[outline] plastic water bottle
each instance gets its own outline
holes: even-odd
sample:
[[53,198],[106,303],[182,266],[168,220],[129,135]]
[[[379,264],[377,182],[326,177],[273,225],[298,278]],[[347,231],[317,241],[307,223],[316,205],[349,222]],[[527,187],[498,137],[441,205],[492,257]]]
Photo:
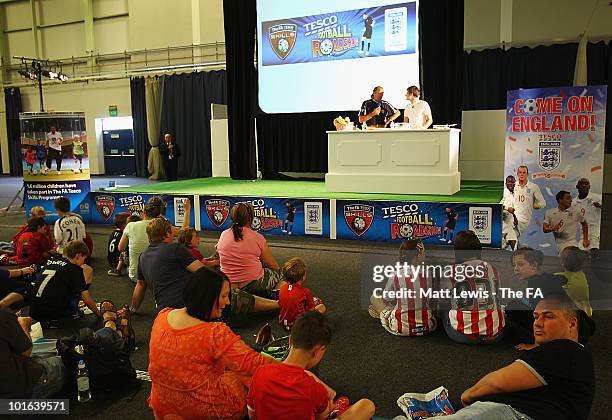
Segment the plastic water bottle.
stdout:
[[77,397],[78,402],[88,402],[91,398],[91,394],[89,380],[89,373],[87,369],[83,360],[80,360],[78,364],[77,379],[77,390],[78,388]]

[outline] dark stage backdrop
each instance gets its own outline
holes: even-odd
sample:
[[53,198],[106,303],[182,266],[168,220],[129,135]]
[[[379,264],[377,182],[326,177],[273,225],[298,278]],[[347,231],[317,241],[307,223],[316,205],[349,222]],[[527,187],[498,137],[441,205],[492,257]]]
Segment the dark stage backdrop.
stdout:
[[[464,0],[421,0],[419,4],[419,33],[421,69],[421,97],[429,103],[432,110],[433,124],[461,124],[461,117],[463,90],[463,49],[464,27]],[[402,77],[400,71],[397,77]]]
[[5,99],[7,132],[7,137],[9,149],[9,154],[10,174],[13,176],[23,176],[21,147],[20,140],[20,127],[19,114],[23,111],[20,90],[19,88],[4,88]]
[[165,76],[160,131],[162,137],[166,133],[171,133],[181,149],[181,154],[178,165],[178,177],[185,178],[211,177],[212,173],[211,142],[210,123],[212,103],[221,104],[227,104],[226,75],[225,69],[217,71],[188,73]]
[[506,91],[524,88],[552,87],[569,86],[573,84],[574,70],[578,43],[572,43],[548,46],[513,48],[507,50],[499,49],[467,52],[463,55],[465,68],[463,110],[491,109],[504,109],[506,105]]
[[130,83],[132,116],[133,122],[133,132],[135,149],[136,175],[139,177],[148,177],[147,165],[150,146],[148,139],[145,92],[145,83],[143,77],[136,77],[131,79]]
[[229,156],[231,178],[236,179],[255,179],[257,175],[254,114],[257,101],[256,86],[257,79],[254,65],[255,49],[256,17],[256,0],[223,0],[227,78],[228,82],[227,88]]
[[607,111],[606,116],[607,118],[605,132],[605,143],[607,152],[612,152],[612,41],[607,43],[601,42],[587,44],[587,59],[588,85],[607,85]]

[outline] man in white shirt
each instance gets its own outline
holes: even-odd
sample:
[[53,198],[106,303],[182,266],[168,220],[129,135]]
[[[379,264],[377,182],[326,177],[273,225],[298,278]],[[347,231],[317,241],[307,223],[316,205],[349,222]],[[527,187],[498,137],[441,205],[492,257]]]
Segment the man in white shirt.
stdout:
[[582,224],[582,243],[585,249],[588,249],[589,243],[589,238],[588,225],[583,215],[576,209],[572,207],[572,199],[571,194],[567,191],[559,191],[556,196],[558,207],[550,209],[546,212],[543,225],[543,233],[553,233],[559,254],[568,246],[577,246],[576,235],[577,237],[577,223]]
[[57,161],[56,162],[56,167],[58,176],[61,172],[62,160],[62,146],[63,138],[61,133],[57,131],[55,126],[51,124],[50,128],[50,132],[46,134],[46,140],[47,158],[46,165],[49,170],[51,170],[51,165],[53,160]]
[[412,128],[427,129],[433,122],[431,110],[428,103],[419,99],[420,92],[417,86],[411,86],[407,89],[406,98],[409,101],[404,112],[404,123],[409,123]]
[[[578,211],[585,218],[588,225],[589,238],[589,247],[592,253],[599,249],[600,237],[601,207],[602,209],[602,195],[590,192],[590,181],[586,178],[580,178],[577,183],[576,188],[578,192],[578,197],[572,200],[572,207]],[[582,243],[578,246],[585,251]]]
[[[517,228],[518,224],[518,220],[514,212],[514,191],[516,180],[514,176],[510,175],[506,177],[505,184],[506,188],[504,190],[502,202],[503,211],[502,218],[502,249],[506,249],[508,245],[509,245],[513,251],[515,249],[519,233]],[[512,208],[512,212],[508,211]]]
[[528,167],[523,165],[518,167],[517,172],[519,182],[514,189],[514,207],[507,210],[517,217],[518,223],[517,227],[520,237],[528,227],[532,217],[533,209],[538,209],[546,207],[546,202],[538,186],[534,183],[528,181]]

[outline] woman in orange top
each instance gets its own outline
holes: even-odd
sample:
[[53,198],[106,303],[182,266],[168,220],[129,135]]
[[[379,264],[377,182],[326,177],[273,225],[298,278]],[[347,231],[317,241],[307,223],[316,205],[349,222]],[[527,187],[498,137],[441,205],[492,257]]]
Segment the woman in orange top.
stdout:
[[275,361],[254,351],[241,340],[225,323],[212,321],[221,317],[223,308],[230,304],[230,283],[222,273],[204,267],[193,273],[185,286],[183,294],[186,307],[179,309],[166,308],[160,312],[155,321],[151,331],[149,372],[152,382],[151,394],[148,401],[157,419],[240,419],[246,416],[246,396],[251,377],[258,367]]

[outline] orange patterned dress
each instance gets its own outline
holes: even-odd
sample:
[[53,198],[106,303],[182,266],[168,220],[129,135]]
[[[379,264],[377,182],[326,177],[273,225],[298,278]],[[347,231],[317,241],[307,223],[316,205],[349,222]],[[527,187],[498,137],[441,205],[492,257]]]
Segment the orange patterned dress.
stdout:
[[151,393],[148,402],[157,419],[171,420],[188,419],[242,419],[246,414],[246,396],[251,377],[258,367],[275,361],[254,351],[247,345],[222,322],[208,322],[182,329],[174,329],[168,324],[167,316],[171,308],[167,308],[159,313],[152,328],[150,343],[149,373],[152,381]]

